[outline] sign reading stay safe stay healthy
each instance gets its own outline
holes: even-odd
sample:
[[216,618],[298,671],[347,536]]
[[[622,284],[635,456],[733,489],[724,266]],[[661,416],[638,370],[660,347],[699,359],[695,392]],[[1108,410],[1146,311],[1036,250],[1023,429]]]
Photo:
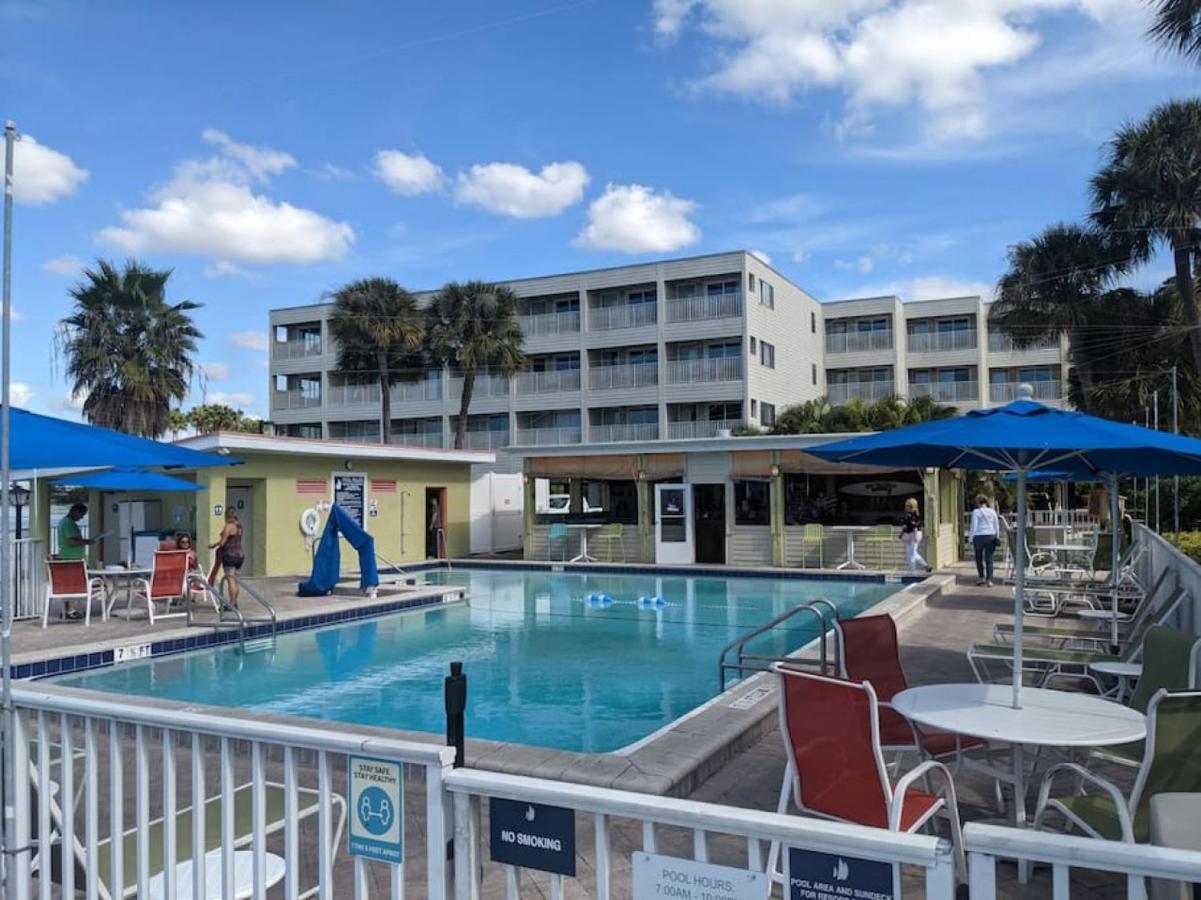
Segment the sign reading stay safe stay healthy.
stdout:
[[489,810],[491,860],[496,862],[574,877],[576,871],[575,844],[575,819],[573,810],[557,807],[495,798],[491,798]]
[[787,896],[790,900],[895,900],[899,895],[895,882],[895,866],[889,863],[821,852],[790,848],[787,855],[787,878],[789,889]]
[[765,873],[660,855],[636,852],[632,856],[632,883],[634,900],[661,900],[672,897],[676,900],[768,900],[771,883]]
[[349,785],[350,803],[348,841],[350,854],[391,863],[403,863],[403,808],[401,763],[365,757],[351,756],[349,760]]

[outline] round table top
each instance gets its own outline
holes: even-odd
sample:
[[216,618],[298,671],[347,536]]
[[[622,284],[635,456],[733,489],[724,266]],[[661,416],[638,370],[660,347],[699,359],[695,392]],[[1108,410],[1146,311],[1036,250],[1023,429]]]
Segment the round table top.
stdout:
[[127,568],[123,567],[117,568],[111,568],[106,567],[97,569],[89,569],[88,574],[92,576],[107,577],[141,576],[151,574],[153,570],[149,567],[143,567]]
[[1141,675],[1143,667],[1141,663],[1114,661],[1101,661],[1088,664],[1089,668],[1094,671],[1103,674],[1126,677],[1135,677]]
[[1082,609],[1076,611],[1076,615],[1082,618],[1093,620],[1111,620],[1115,618],[1120,622],[1128,620],[1131,615],[1121,612],[1114,613],[1111,609]]
[[933,685],[910,688],[895,695],[891,705],[906,718],[931,728],[1004,743],[1062,747],[1086,747],[1134,742],[1146,737],[1145,717],[1139,712],[1092,695],[1025,687],[1021,691],[1021,709],[1012,708],[1012,685],[962,683]]
[[1092,552],[1095,548],[1090,545],[1061,543],[1055,543],[1053,544],[1039,544],[1034,547],[1035,550],[1043,550],[1061,552]]
[[566,523],[566,527],[570,529],[574,528],[577,529],[590,529],[603,527],[603,523]]
[[870,531],[873,526],[857,525],[838,525],[834,526],[828,526],[826,530],[834,531],[853,532]]
[[[247,898],[253,895],[253,851],[234,851],[234,874],[235,898]],[[205,854],[205,900],[222,900],[222,851],[218,849]],[[176,865],[176,900],[193,900],[193,862],[189,860]],[[278,883],[285,875],[285,860],[277,855],[266,853],[264,886],[269,888]],[[149,881],[149,895],[156,900],[165,896],[165,877],[160,873]]]

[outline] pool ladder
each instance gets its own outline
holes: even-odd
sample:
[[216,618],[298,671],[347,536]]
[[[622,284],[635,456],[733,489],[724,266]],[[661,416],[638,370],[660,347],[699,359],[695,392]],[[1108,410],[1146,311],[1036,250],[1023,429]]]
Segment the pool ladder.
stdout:
[[[817,619],[819,634],[818,640],[820,672],[827,675],[829,668],[827,645],[827,635],[833,630],[834,642],[833,673],[838,673],[841,654],[838,630],[832,627],[838,616],[838,610],[832,602],[822,596],[794,607],[731,642],[723,648],[719,657],[719,686],[722,691],[726,690],[727,673],[733,671],[741,677],[748,672],[768,671],[772,663],[786,661],[801,665],[812,664],[810,660],[794,656],[766,656],[747,652],[747,647],[750,642],[802,614],[812,615]],[[829,619],[822,610],[829,610]]]
[[[194,619],[192,604],[187,603],[187,625],[237,629],[240,649],[244,652],[246,648],[245,634],[247,625],[271,624],[271,638],[275,637],[277,626],[276,612],[270,602],[242,579],[234,572],[230,572],[220,581],[215,589],[204,580],[202,585],[207,596],[216,596],[219,613],[217,621]],[[265,609],[266,615],[257,617],[247,618],[238,607],[226,603],[224,585],[227,578],[234,578],[244,594],[250,597]],[[201,584],[201,579],[197,578],[193,581],[198,589]]]

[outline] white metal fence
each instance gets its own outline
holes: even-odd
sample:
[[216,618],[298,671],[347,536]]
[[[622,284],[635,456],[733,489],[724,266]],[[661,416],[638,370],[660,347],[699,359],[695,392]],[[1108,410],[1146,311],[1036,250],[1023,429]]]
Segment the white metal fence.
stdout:
[[919,353],[932,352],[943,352],[974,349],[977,347],[977,331],[973,329],[963,330],[932,332],[909,332],[907,336],[907,347],[909,352]]
[[589,307],[588,322],[590,330],[611,330],[646,326],[657,324],[657,305],[649,303]]
[[589,369],[589,388],[593,390],[602,390],[650,386],[658,384],[658,364],[655,362],[596,366]]
[[[1054,401],[1063,399],[1063,391],[1062,382],[1058,380],[1028,381],[1033,390],[1033,399],[1040,401]],[[1018,399],[1021,383],[1015,382],[993,383],[989,386],[990,401],[1000,403],[1007,403]]]
[[516,376],[516,386],[518,394],[534,394],[578,391],[580,387],[580,369],[570,369],[522,372]]
[[743,294],[738,292],[700,296],[668,298],[666,309],[667,321],[672,323],[700,321],[724,318],[740,318],[744,308]]
[[891,329],[856,332],[827,333],[825,339],[825,345],[827,353],[842,353],[865,352],[883,350],[889,350],[893,349],[894,333]]
[[720,431],[742,427],[744,423],[740,420],[699,420],[695,421],[674,421],[668,423],[668,439],[696,439],[716,437]]
[[969,401],[975,401],[979,399],[979,386],[976,380],[950,382],[931,382],[923,383],[911,382],[908,387],[909,397],[929,396],[938,402],[943,403]]
[[579,310],[522,316],[518,317],[518,323],[524,337],[528,338],[580,332],[580,315]]
[[46,561],[47,557],[43,540],[39,538],[13,539],[10,545],[9,570],[12,585],[9,596],[12,597],[14,619],[40,618],[46,601],[45,595]]
[[659,426],[657,422],[651,423],[603,424],[593,424],[589,426],[588,436],[591,441],[598,442],[609,442],[655,440],[659,439]]
[[894,381],[860,381],[837,383],[829,383],[827,387],[827,399],[833,405],[843,404],[853,400],[871,402],[894,396],[896,392],[896,387]]
[[728,357],[684,360],[668,360],[667,365],[667,383],[672,384],[685,384],[730,381],[741,380],[743,372],[743,358],[739,357]]

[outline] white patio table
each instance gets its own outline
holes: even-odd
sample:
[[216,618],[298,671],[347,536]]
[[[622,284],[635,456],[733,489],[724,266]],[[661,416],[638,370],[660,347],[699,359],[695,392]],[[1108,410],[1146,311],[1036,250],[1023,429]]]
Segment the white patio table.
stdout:
[[599,524],[581,523],[566,524],[566,528],[570,530],[578,530],[580,534],[579,554],[568,561],[573,562],[596,562],[598,558],[591,556],[588,552],[587,539],[589,531],[603,527]]
[[[236,900],[251,897],[254,892],[253,873],[253,851],[234,851],[234,888]],[[205,900],[222,900],[223,854],[220,848],[207,853],[205,857]],[[176,900],[190,900],[194,899],[193,862],[189,860],[176,865]],[[285,860],[278,855],[265,853],[264,887],[269,889],[283,879],[285,872]],[[149,896],[155,900],[160,900],[167,895],[164,875],[160,873],[149,881]]]
[[99,578],[104,582],[105,590],[105,618],[109,616],[116,601],[116,593],[120,582],[124,579],[127,602],[127,620],[130,615],[129,609],[132,605],[132,594],[133,582],[138,579],[148,579],[152,573],[152,568],[107,567],[87,570],[89,577]]
[[827,531],[845,533],[846,537],[846,552],[844,561],[836,567],[839,571],[848,568],[861,570],[866,567],[855,560],[855,533],[871,532],[871,526],[855,526],[845,525],[843,526],[829,526]]

